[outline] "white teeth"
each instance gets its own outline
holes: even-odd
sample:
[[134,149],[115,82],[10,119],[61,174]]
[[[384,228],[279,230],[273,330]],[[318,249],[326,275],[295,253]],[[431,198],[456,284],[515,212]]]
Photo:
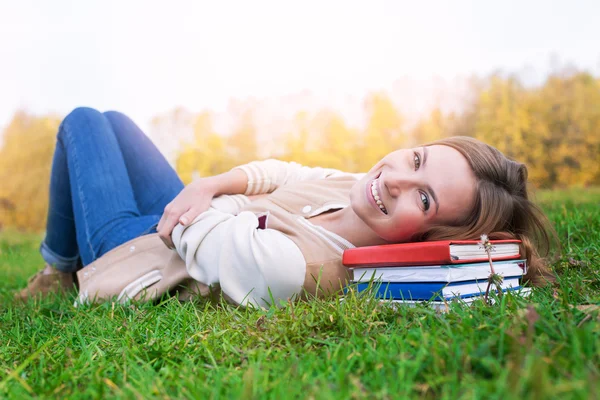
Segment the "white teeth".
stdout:
[[377,184],[378,180],[377,179],[372,182],[371,187],[371,192],[379,208],[387,215],[387,211],[378,193],[377,188]]

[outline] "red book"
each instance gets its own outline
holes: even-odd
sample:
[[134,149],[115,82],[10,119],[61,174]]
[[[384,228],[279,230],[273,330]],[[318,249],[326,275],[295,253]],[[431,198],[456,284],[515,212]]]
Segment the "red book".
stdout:
[[[361,266],[407,266],[453,264],[488,261],[488,257],[482,245],[477,241],[448,241],[417,242],[363,247],[345,250],[343,254],[343,264],[349,268]],[[520,259],[519,240],[489,240],[493,246],[492,257],[493,261]]]

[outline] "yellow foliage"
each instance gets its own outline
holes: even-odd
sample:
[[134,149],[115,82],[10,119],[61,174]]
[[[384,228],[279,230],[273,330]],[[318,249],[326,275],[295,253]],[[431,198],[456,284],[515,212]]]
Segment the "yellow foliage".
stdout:
[[56,134],[61,119],[52,116],[38,117],[19,111],[15,115],[4,132],[4,142],[0,154],[0,220],[0,227],[13,227],[23,230],[39,231],[45,226],[48,203],[49,177]]
[[244,164],[257,159],[258,148],[253,114],[251,110],[247,110],[242,114],[234,131],[227,140],[226,149],[230,158],[234,160],[234,165]]
[[[333,111],[325,109],[313,114],[298,112],[289,131],[280,137],[283,153],[266,155],[311,166],[329,167],[351,172],[365,172],[389,152],[408,145],[424,143],[452,135],[464,135],[476,137],[496,147],[510,157],[527,164],[531,182],[540,187],[600,185],[600,81],[585,72],[562,76],[551,76],[541,87],[525,88],[517,79],[494,76],[481,83],[475,82],[472,89],[476,101],[460,113],[446,115],[439,109],[435,109],[410,129],[406,128],[401,114],[387,94],[380,92],[369,95],[365,103],[366,125],[360,129],[349,127],[341,116]],[[36,117],[23,112],[17,112],[3,134],[4,144],[0,152],[0,226],[32,230],[43,230],[47,212],[49,175],[59,118],[51,116]],[[153,126],[162,132],[164,138],[173,138],[163,152],[177,150],[176,169],[186,184],[196,177],[214,175],[258,158],[258,141],[253,108],[242,108],[233,117],[236,123],[230,136],[215,131],[211,112],[191,113],[181,108],[153,120]],[[193,129],[193,140],[179,145],[173,133],[184,132],[190,137]]]
[[588,74],[582,73],[566,77],[553,76],[540,88],[525,90],[514,79],[491,78],[490,87],[481,93],[477,110],[476,137],[496,147],[507,155],[527,164],[530,174],[530,180],[538,186],[546,187],[559,186],[584,186],[600,183],[600,84]]
[[[312,116],[305,112],[299,112],[294,120],[294,126],[282,139],[285,152],[274,156],[284,160],[295,161],[308,166],[321,166],[356,172],[367,171],[389,152],[408,145],[425,143],[453,135],[473,136],[497,148],[510,157],[528,165],[530,181],[540,187],[598,185],[600,179],[600,82],[588,74],[579,73],[569,76],[553,76],[540,88],[524,88],[517,79],[494,76],[483,82],[474,82],[472,91],[477,94],[475,103],[461,113],[446,115],[438,107],[409,130],[404,127],[402,116],[388,96],[381,92],[369,95],[365,103],[366,125],[362,131],[348,127],[341,116],[330,110],[323,110]],[[213,151],[206,146],[213,146],[207,136],[197,137],[195,143],[184,148],[178,161],[178,170],[188,182],[193,168],[201,176],[224,171],[231,167],[256,158],[256,137],[251,113],[241,114],[237,130],[225,142],[218,140],[211,128],[202,128],[215,136]],[[211,154],[198,153],[200,148]],[[204,161],[193,161],[201,155]]]
[[176,169],[180,177],[185,184],[189,183],[196,177],[211,176],[226,171],[234,166],[230,156],[226,152],[226,144],[225,139],[214,131],[212,125],[212,118],[211,114],[207,112],[202,112],[196,118],[194,124],[194,143],[184,143],[176,161]]
[[367,125],[361,141],[359,155],[358,166],[360,171],[367,171],[383,157],[391,151],[396,150],[403,147],[407,141],[406,135],[403,129],[403,120],[390,98],[384,93],[375,93],[368,97],[366,104],[366,109],[368,117]]
[[543,117],[550,132],[544,144],[546,152],[546,167],[550,172],[550,182],[545,182],[546,186],[585,186],[600,183],[600,83],[588,74],[582,73],[567,78],[559,77],[551,77],[541,90],[544,101]]
[[426,144],[443,138],[449,135],[448,125],[453,121],[449,121],[443,114],[439,108],[435,108],[430,114],[428,119],[424,119],[419,122],[415,128],[412,135],[416,144]]

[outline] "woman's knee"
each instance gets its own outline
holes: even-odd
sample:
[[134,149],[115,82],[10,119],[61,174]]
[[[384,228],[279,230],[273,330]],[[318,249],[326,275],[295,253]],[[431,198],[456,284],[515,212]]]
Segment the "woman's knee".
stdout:
[[77,107],[70,112],[64,119],[63,122],[79,121],[83,119],[91,119],[95,118],[102,117],[102,113],[97,110],[93,108],[87,107]]
[[58,134],[59,137],[67,132],[79,132],[93,124],[101,123],[105,123],[105,119],[101,112],[95,109],[87,107],[77,107],[64,118],[61,124]]
[[119,135],[123,133],[123,131],[139,130],[138,126],[133,122],[134,121],[122,112],[110,110],[103,113],[105,117],[111,125],[115,133],[115,134]]
[[126,120],[130,121],[130,119],[128,116],[121,112],[113,110],[108,110],[110,111],[105,111],[103,114],[106,118],[112,121],[115,120]]

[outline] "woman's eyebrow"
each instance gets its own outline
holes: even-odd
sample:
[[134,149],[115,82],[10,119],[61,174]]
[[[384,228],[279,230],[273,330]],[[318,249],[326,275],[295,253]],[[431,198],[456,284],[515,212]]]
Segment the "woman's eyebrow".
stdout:
[[[436,208],[436,214],[438,213],[439,209],[439,202],[437,196],[434,191],[429,184],[428,186],[427,184],[426,188],[435,202]],[[427,160],[428,154],[428,150],[426,146],[423,146],[423,167],[425,167]]]

